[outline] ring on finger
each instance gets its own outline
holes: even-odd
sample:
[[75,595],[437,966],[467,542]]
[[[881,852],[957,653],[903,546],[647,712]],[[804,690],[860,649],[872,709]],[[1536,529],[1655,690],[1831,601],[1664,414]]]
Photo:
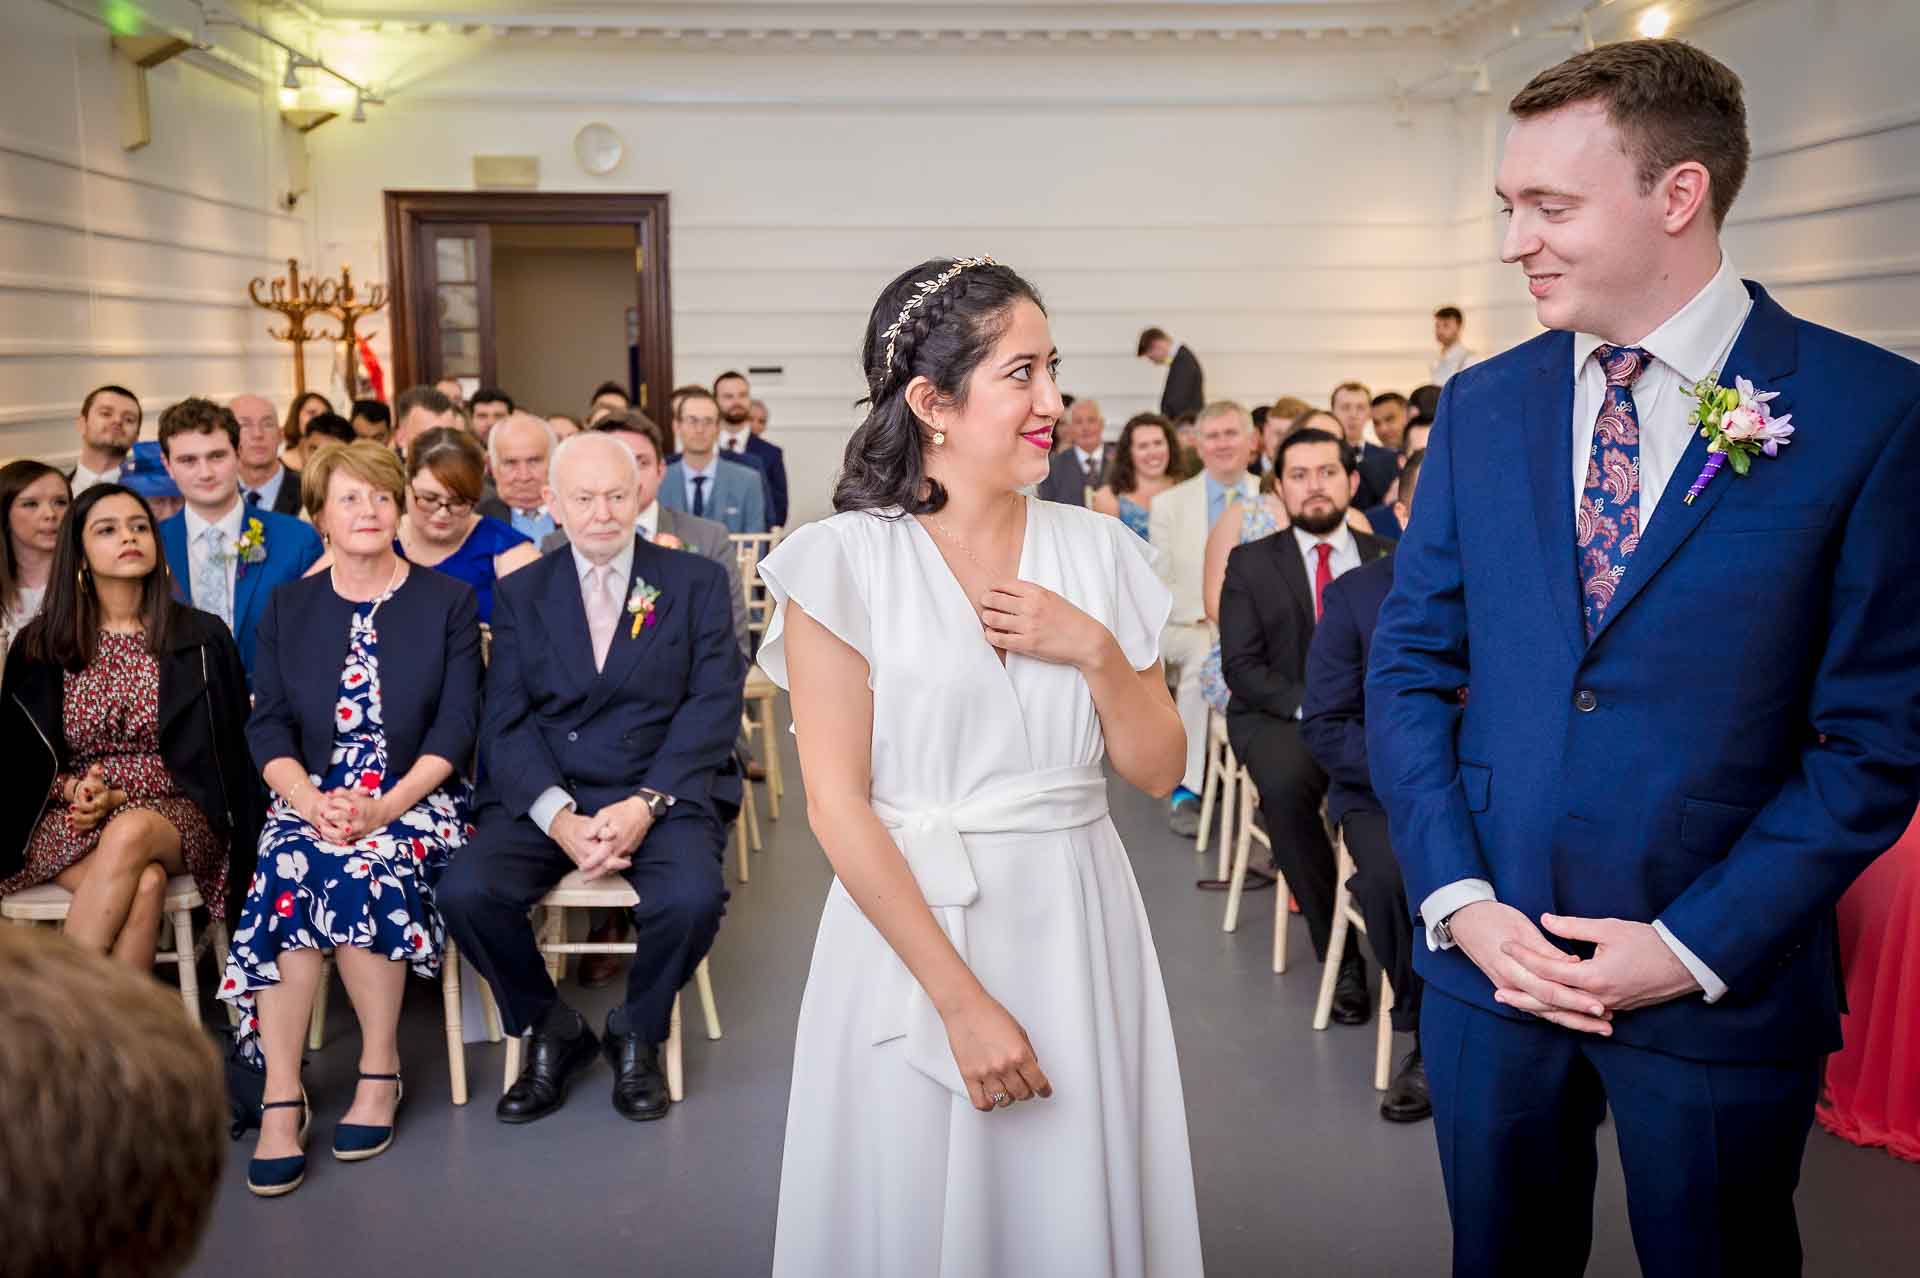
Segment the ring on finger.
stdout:
[[996,1108],[1004,1108],[1010,1106],[1012,1102],[1010,1094],[1004,1091],[996,1091],[990,1094],[989,1099]]

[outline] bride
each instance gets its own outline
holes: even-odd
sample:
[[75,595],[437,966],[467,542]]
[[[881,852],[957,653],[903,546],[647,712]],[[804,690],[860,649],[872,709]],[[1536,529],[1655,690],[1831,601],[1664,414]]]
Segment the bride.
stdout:
[[1034,289],[1010,269],[983,259],[935,259],[898,276],[876,302],[863,344],[871,411],[848,444],[832,517],[796,530],[759,568],[776,606],[758,661],[790,693],[811,824],[834,869],[799,1021],[773,1269],[780,1278],[807,1276],[1198,1275],[1202,1266],[1182,1088],[1162,977],[1126,852],[1108,815],[1103,757],[1123,779],[1162,797],[1180,780],[1185,740],[1159,662],[1158,639],[1171,599],[1150,568],[1151,549],[1117,520],[1017,493],[1044,476],[1062,406],[1047,316]]

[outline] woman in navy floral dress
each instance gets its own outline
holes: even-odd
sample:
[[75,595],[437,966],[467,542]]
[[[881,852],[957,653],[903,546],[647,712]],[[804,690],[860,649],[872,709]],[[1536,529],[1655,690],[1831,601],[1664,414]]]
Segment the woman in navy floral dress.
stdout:
[[302,484],[313,522],[330,544],[332,568],[276,590],[259,627],[255,713],[247,731],[255,760],[276,796],[260,840],[257,868],[234,933],[220,995],[241,1011],[241,1052],[265,1066],[267,1104],[248,1186],[263,1197],[288,1193],[304,1178],[304,1095],[299,1076],[305,1029],[326,950],[332,950],[361,1029],[360,1079],[353,1104],[335,1130],[333,1152],[342,1162],[371,1158],[389,1145],[400,1094],[397,1027],[406,974],[437,976],[444,943],[431,885],[468,833],[469,768],[476,738],[481,663],[475,600],[469,586],[410,565],[392,551],[393,530],[404,499],[405,475],[390,450],[364,440],[317,453]]

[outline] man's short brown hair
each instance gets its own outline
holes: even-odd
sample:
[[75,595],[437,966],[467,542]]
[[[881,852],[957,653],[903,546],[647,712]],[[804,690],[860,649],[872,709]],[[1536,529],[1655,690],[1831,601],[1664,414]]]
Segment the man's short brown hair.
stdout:
[[1144,357],[1157,342],[1171,342],[1171,336],[1159,327],[1149,327],[1141,332],[1138,339],[1136,357]]
[[656,454],[656,462],[664,467],[666,463],[667,452],[662,431],[652,419],[643,413],[636,410],[625,413],[612,414],[599,420],[591,429],[596,432],[641,435],[650,442]]
[[183,1016],[179,997],[151,979],[50,931],[0,926],[0,1094],[7,1097],[7,1115],[0,1125],[0,1178],[8,1221],[0,1254],[0,1278],[157,1278],[185,1270],[208,1219],[225,1157],[227,1105],[218,1054],[196,1025]]
[[1695,161],[1707,168],[1715,226],[1722,225],[1747,176],[1751,152],[1741,79],[1732,70],[1709,55],[1676,39],[1639,40],[1610,44],[1574,56],[1538,75],[1509,102],[1509,112],[1522,120],[1579,102],[1601,102],[1636,167],[1642,193],[1650,193],[1663,174],[1682,162]]
[[1346,381],[1336,386],[1331,393],[1328,402],[1330,407],[1336,402],[1339,394],[1345,392],[1357,392],[1371,404],[1373,397],[1370,387],[1356,381]]
[[162,412],[159,422],[158,437],[163,456],[170,457],[170,441],[176,436],[187,433],[223,433],[237,451],[239,432],[238,420],[230,409],[211,400],[198,397],[191,397],[172,405]]

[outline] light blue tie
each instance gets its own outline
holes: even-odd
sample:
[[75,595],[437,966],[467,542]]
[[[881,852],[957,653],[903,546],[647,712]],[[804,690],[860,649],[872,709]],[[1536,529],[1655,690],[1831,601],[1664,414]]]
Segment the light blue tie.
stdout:
[[233,624],[231,592],[228,587],[226,537],[218,526],[210,526],[201,534],[205,550],[194,571],[193,592],[196,606],[219,617],[231,629]]

